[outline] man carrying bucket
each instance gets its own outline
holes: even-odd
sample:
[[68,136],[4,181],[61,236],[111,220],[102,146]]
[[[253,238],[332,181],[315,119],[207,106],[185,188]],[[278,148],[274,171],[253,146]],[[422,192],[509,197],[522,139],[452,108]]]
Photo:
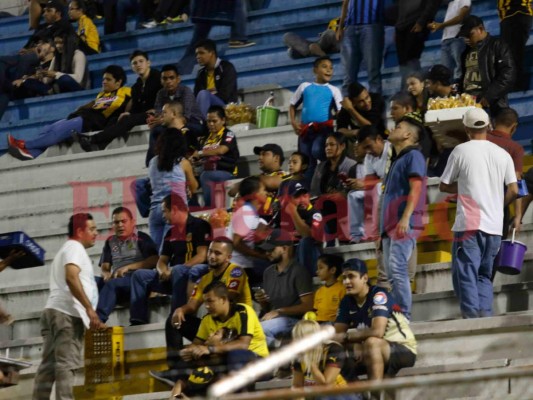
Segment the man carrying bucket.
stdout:
[[489,123],[488,114],[480,108],[474,108],[467,111],[463,117],[465,129],[471,140],[456,147],[451,154],[440,182],[440,191],[458,194],[456,218],[452,230],[454,234],[452,269],[453,286],[459,301],[463,318],[472,318],[492,316],[493,291],[491,278],[494,259],[500,247],[503,224],[503,205],[507,205],[515,199],[518,193],[518,187],[512,159],[506,151],[487,140],[487,130]]

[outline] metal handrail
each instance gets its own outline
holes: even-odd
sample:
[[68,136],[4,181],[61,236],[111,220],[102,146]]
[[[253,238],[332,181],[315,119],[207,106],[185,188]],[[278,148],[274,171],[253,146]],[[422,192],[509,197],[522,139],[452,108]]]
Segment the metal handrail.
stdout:
[[244,368],[225,378],[213,384],[209,389],[207,395],[207,399],[218,399],[257,381],[261,377],[271,372],[276,368],[286,364],[291,361],[298,355],[332,338],[335,334],[335,330],[333,326],[329,325],[324,327],[319,331],[301,339],[293,342],[272,354],[268,357],[249,364]]

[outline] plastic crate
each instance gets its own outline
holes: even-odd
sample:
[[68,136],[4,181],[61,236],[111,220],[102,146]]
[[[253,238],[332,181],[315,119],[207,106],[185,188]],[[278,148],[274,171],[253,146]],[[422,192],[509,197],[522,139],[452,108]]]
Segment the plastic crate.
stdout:
[[112,327],[102,330],[90,330],[86,331],[85,340],[85,384],[96,384],[112,382],[124,378],[124,332],[123,327]]

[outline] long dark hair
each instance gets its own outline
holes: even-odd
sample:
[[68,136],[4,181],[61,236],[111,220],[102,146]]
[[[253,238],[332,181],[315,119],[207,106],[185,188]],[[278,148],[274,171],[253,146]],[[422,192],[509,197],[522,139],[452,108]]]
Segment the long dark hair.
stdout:
[[187,150],[187,144],[186,139],[181,130],[169,129],[159,135],[156,144],[155,151],[158,158],[158,169],[161,171],[172,171],[174,165],[180,162],[185,157]]
[[59,53],[56,48],[55,56],[57,61],[55,65],[58,67],[59,71],[64,73],[69,74],[73,73],[72,65],[75,51],[78,49],[78,38],[75,34],[63,31],[59,31],[54,37],[61,37],[63,41],[63,49],[62,53]]

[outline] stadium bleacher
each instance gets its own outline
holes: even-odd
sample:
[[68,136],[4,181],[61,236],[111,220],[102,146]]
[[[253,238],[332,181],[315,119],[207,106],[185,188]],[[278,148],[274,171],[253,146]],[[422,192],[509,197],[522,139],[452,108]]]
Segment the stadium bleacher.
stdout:
[[[128,141],[117,139],[104,151],[86,153],[77,145],[52,147],[36,160],[23,163],[7,155],[0,156],[0,174],[2,178],[0,232],[23,230],[37,240],[46,250],[46,266],[19,270],[6,269],[0,276],[0,302],[15,316],[16,322],[10,327],[0,326],[0,354],[31,361],[35,365],[22,371],[20,385],[0,390],[0,399],[27,399],[31,393],[33,377],[41,356],[42,342],[39,330],[39,318],[48,294],[48,265],[65,239],[67,219],[77,205],[86,204],[91,210],[104,239],[109,228],[110,210],[119,205],[134,206],[125,194],[131,179],[146,175],[144,159],[148,141],[148,128],[144,126],[135,128]],[[533,349],[530,345],[530,334],[533,320],[533,223],[531,209],[525,216],[521,239],[529,248],[522,273],[516,276],[498,275],[495,282],[495,317],[478,320],[460,320],[458,304],[452,290],[449,256],[450,241],[439,238],[432,229],[430,205],[430,220],[424,240],[419,241],[419,262],[416,281],[417,293],[413,298],[413,329],[419,341],[420,356],[415,367],[404,372],[405,376],[505,368],[511,365],[533,366]],[[290,60],[280,38],[290,30],[312,37],[326,26],[331,18],[338,16],[342,1],[272,0],[269,9],[251,12],[249,22],[250,38],[257,42],[257,46],[239,50],[227,49],[227,28],[217,26],[211,35],[221,47],[221,54],[234,63],[239,73],[239,86],[243,101],[254,106],[262,104],[271,91],[275,91],[276,105],[282,110],[278,128],[237,131],[241,158],[239,169],[242,175],[258,171],[252,146],[275,140],[288,153],[296,149],[296,139],[287,118],[289,93],[301,82],[311,78],[310,59]],[[153,302],[151,306],[151,325],[125,328],[126,369],[130,379],[106,385],[76,388],[77,398],[110,398],[111,394],[129,399],[168,399],[168,389],[147,376],[148,369],[163,369],[165,364],[163,323],[168,313],[168,304]],[[101,71],[107,64],[114,63],[129,69],[128,53],[138,48],[148,51],[154,67],[178,60],[190,38],[192,26],[188,23],[140,31],[132,31],[103,36],[106,52],[88,58],[94,89],[99,87]],[[19,138],[33,138],[45,124],[64,117],[76,107],[93,99],[99,89],[11,102],[0,123],[0,155],[7,151],[6,133],[12,133]],[[507,380],[505,384],[466,387],[459,385],[451,392],[425,392],[421,389],[405,389],[397,392],[397,399],[469,397],[482,399],[527,393],[529,386],[520,380]],[[27,35],[27,17],[0,19],[0,48],[5,55],[17,51],[23,44]],[[519,112],[521,125],[515,137],[530,151],[531,130],[533,126],[533,91],[510,94],[511,105]],[[399,88],[399,76],[394,46],[389,44],[385,58],[383,84],[385,95],[393,94]],[[489,32],[498,35],[499,27],[493,0],[473,0],[473,13],[483,17]],[[344,256],[370,260],[374,258],[373,243],[328,248]],[[426,66],[439,62],[440,41],[438,35],[432,34],[422,58],[422,64]],[[128,325],[128,310],[120,307],[110,318],[109,325]],[[334,54],[335,76],[332,83],[339,87],[344,73],[339,56]],[[436,181],[430,181],[429,202],[435,204],[440,201]],[[103,244],[103,239],[88,251],[96,266]],[[148,232],[147,220],[137,217],[140,229]],[[183,84],[192,85],[194,74],[183,76]],[[532,57],[533,43],[530,36],[526,57]],[[524,169],[533,166],[533,157],[527,155]],[[132,73],[128,72],[129,84],[135,82]],[[365,71],[359,76],[365,81]]]

